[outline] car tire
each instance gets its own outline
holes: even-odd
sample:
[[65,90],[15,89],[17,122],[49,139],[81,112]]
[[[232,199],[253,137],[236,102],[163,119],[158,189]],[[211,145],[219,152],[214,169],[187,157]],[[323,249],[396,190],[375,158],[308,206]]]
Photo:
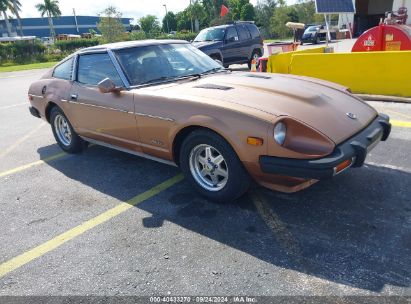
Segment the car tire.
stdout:
[[180,151],[180,167],[186,177],[199,193],[207,198],[217,202],[223,203],[230,202],[242,196],[248,190],[250,183],[250,178],[234,150],[226,140],[217,134],[208,130],[201,129],[196,130],[189,134],[182,144]]
[[256,66],[258,66],[258,59],[261,57],[259,51],[255,50],[253,50],[251,57],[248,62],[248,67],[251,71],[252,61],[254,58],[256,61]]
[[74,130],[71,124],[63,112],[59,107],[56,106],[51,109],[50,116],[50,122],[53,134],[58,144],[62,150],[68,153],[74,154],[82,152],[86,148],[88,144],[87,142],[80,138]]
[[321,42],[321,40],[319,36],[317,36],[315,42],[315,44],[320,44]]

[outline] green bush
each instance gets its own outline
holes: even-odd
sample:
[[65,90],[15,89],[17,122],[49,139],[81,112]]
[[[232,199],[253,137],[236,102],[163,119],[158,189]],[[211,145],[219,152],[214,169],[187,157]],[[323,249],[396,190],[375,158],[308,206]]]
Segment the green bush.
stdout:
[[130,37],[130,40],[135,40],[154,39],[152,38],[159,39],[170,39],[183,40],[190,41],[194,39],[197,35],[197,33],[187,32],[179,32],[178,31],[176,35],[168,35],[163,33],[154,37],[150,35],[148,35],[142,31],[138,31],[136,32],[132,32],[129,37]]
[[101,41],[97,38],[92,38],[94,39],[85,39],[65,40],[60,40],[55,42],[54,47],[58,49],[62,52],[65,53],[69,53],[74,51],[78,49],[94,46],[99,45]]
[[131,32],[129,36],[130,40],[142,40],[147,39],[147,37],[145,33],[146,32],[141,31],[137,31],[135,32]]
[[198,33],[186,32],[177,32],[176,35],[171,35],[163,34],[155,38],[158,39],[170,39],[181,40],[192,41],[196,37]]
[[44,55],[46,51],[46,47],[42,43],[38,41],[16,41],[18,42],[10,43],[0,44],[0,66],[6,62],[14,62],[20,64],[30,62],[34,60],[38,57],[40,57]]

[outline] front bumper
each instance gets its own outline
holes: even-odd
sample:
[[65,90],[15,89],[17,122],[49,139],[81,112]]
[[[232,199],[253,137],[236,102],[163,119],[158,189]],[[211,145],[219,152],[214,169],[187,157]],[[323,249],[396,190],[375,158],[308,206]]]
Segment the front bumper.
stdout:
[[315,42],[316,38],[317,37],[309,36],[307,37],[302,37],[301,40],[304,44],[305,43]]
[[363,165],[367,155],[380,141],[384,141],[389,137],[391,130],[391,125],[387,115],[381,114],[368,125],[368,126],[351,138],[337,146],[332,154],[319,159],[311,159],[307,160],[282,158],[270,156],[260,156],[260,164],[261,170],[265,173],[277,174],[294,177],[320,180],[330,178],[344,170],[336,171],[337,167],[345,162],[349,163],[347,167],[360,167]]
[[41,118],[40,112],[34,107],[32,106],[30,106],[29,109],[30,112],[34,117]]

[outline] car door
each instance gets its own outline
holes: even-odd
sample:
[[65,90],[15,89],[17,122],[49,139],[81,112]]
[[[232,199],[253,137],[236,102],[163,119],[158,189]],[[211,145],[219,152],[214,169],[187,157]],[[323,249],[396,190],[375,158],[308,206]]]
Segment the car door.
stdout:
[[224,46],[223,44],[222,51],[224,64],[228,64],[233,63],[240,61],[241,55],[239,54],[241,48],[239,39],[237,31],[235,27],[231,26],[227,28],[224,41]]
[[243,62],[247,62],[252,52],[252,44],[251,35],[249,31],[247,29],[244,24],[238,24],[236,26],[239,37],[240,47],[240,51],[239,53],[241,57],[240,60]]
[[79,134],[85,137],[124,148],[136,151],[142,150],[138,144],[138,136],[137,125],[134,113],[134,106],[133,93],[125,90],[119,92],[105,93],[101,93],[98,88],[98,83],[105,78],[109,78],[115,83],[117,87],[125,87],[110,57],[106,51],[102,53],[82,54],[77,57],[77,65],[76,78],[73,84],[69,99],[72,122]]

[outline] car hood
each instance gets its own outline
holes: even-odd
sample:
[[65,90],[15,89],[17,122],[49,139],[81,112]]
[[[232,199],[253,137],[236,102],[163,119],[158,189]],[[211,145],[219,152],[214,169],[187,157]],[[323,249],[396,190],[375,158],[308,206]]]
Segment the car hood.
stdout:
[[[212,101],[215,106],[225,106],[233,109],[245,107],[278,116],[288,116],[307,124],[325,135],[333,141],[338,144],[352,136],[369,124],[377,115],[376,111],[364,102],[349,94],[345,87],[332,83],[313,78],[279,74],[253,73],[221,73],[205,77],[193,82],[185,82],[166,86],[152,87],[151,91],[156,95],[163,95],[168,98],[172,96],[187,100],[198,102],[202,100]],[[355,114],[355,119],[350,118],[347,113]]]
[[193,42],[192,45],[197,48],[200,49],[204,49],[208,48],[217,47],[221,45],[222,43],[222,41],[203,41],[201,42]]

